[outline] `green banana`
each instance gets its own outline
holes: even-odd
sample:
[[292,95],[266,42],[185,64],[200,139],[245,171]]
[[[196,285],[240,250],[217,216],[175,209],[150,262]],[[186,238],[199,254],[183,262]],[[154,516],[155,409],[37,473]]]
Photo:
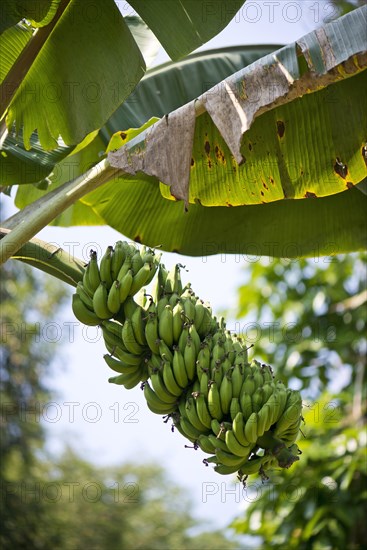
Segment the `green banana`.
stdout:
[[122,361],[118,359],[113,358],[111,355],[105,354],[103,357],[108,366],[113,370],[121,374],[135,372],[138,368],[140,364],[138,365],[133,365],[125,363]]
[[169,299],[168,295],[164,295],[158,302],[156,305],[156,309],[158,317],[158,319],[159,319],[162,313],[162,312],[167,305],[171,305],[169,303]]
[[233,397],[239,397],[242,390],[243,381],[242,366],[237,364],[233,366],[232,375]]
[[113,279],[116,280],[118,277],[119,272],[124,262],[125,258],[125,249],[122,241],[117,241],[114,247],[114,249],[112,253],[111,264],[111,274]]
[[221,383],[219,392],[220,394],[221,408],[224,414],[228,414],[229,412],[233,393],[232,386],[232,381],[227,377],[229,376],[224,375],[223,378],[222,383]]
[[178,346],[179,348],[182,352],[183,354],[185,347],[186,347],[189,335],[189,326],[186,324],[184,324],[181,334],[179,338]]
[[206,427],[206,428],[211,429],[211,420],[212,420],[210,415],[205,397],[200,391],[196,398],[196,407],[197,413],[201,423]]
[[159,337],[165,342],[167,346],[171,348],[173,345],[174,338],[173,335],[173,314],[171,305],[166,305],[162,311],[160,315],[158,313],[158,318],[159,322],[158,325],[158,329]]
[[114,350],[113,356],[114,354],[115,356],[115,350],[118,348],[125,351],[125,347],[123,343],[121,338],[120,338],[103,326],[101,326],[103,335],[104,341],[107,347]]
[[188,297],[183,299],[183,303],[184,313],[186,320],[188,323],[193,324],[195,320],[196,309],[194,304],[190,297]]
[[230,404],[230,414],[232,421],[236,417],[237,413],[241,411],[241,407],[240,405],[239,398],[233,397]]
[[79,294],[73,294],[72,299],[72,309],[75,316],[79,321],[86,325],[92,326],[96,326],[100,324],[101,320],[94,312],[89,310],[83,302]]
[[141,381],[143,377],[144,379],[143,371],[140,367],[133,372],[121,374],[115,377],[111,377],[108,381],[111,383],[122,385],[127,389],[131,389],[137,386]]
[[238,412],[233,420],[232,425],[233,431],[235,436],[238,441],[243,447],[247,447],[250,443],[246,438],[244,434],[245,422],[244,417],[242,411]]
[[144,358],[144,355],[141,354],[137,355],[130,352],[117,347],[115,355],[121,361],[129,365],[136,366],[140,364]]
[[219,463],[220,463],[226,466],[235,467],[239,469],[246,463],[247,459],[247,457],[239,457],[229,452],[217,448],[215,453],[218,459]]
[[122,276],[118,278],[119,282],[120,282],[119,291],[119,299],[121,304],[125,304],[124,303],[127,299],[130,293],[130,291],[133,281],[133,273],[131,269],[128,269],[126,273]]
[[243,412],[244,418],[246,420],[249,418],[253,411],[252,408],[252,402],[250,394],[247,393],[243,391],[243,387],[241,390],[240,399],[240,404],[242,412]]
[[158,323],[157,314],[148,314],[148,318],[145,327],[145,336],[149,349],[155,354],[159,355],[159,342],[158,327]]
[[161,377],[159,372],[151,372],[150,377],[151,383],[154,391],[158,397],[161,401],[167,404],[175,404],[177,401],[177,397],[169,392],[166,387],[162,378]]
[[164,360],[173,361],[173,355],[170,347],[168,347],[164,340],[159,340],[159,353],[162,359]]
[[150,386],[148,380],[144,385],[144,395],[148,406],[150,410],[156,414],[170,414],[174,412],[176,408],[176,404],[168,404],[160,400],[158,396]]
[[190,440],[192,441],[192,440],[196,441],[198,439],[202,432],[196,429],[191,423],[187,417],[183,416],[181,416],[180,421],[180,425],[182,429]]
[[133,327],[131,319],[127,318],[124,323],[122,327],[122,339],[125,346],[128,351],[132,354],[137,355],[141,355],[144,351],[144,347],[139,344],[136,339],[134,334]]
[[235,436],[234,432],[231,430],[227,430],[225,434],[225,440],[228,448],[230,452],[236,456],[240,457],[244,457],[248,458],[252,449],[252,445],[245,446],[241,445]]
[[269,404],[265,403],[262,407],[258,413],[258,426],[257,430],[258,432],[258,436],[261,437],[265,432],[269,430],[272,424],[272,417],[273,417],[271,409]]
[[223,464],[219,464],[214,467],[215,472],[220,474],[223,475],[229,475],[237,472],[238,471],[238,467],[236,466],[227,466]]
[[243,382],[240,392],[241,394],[245,393],[251,396],[255,391],[256,389],[256,385],[253,374],[250,374],[252,375],[246,377]]
[[172,321],[173,329],[173,340],[176,345],[179,341],[179,339],[183,329],[183,324],[184,324],[182,316],[183,308],[182,304],[179,300],[172,309],[173,323]]
[[228,422],[223,421],[223,422],[218,421],[216,418],[213,418],[211,424],[212,431],[216,438],[220,439],[225,442],[225,433],[227,429],[231,429],[232,428],[232,424]]
[[131,258],[128,254],[127,256],[126,254],[125,259],[120,269],[116,278],[121,283],[124,278],[130,269],[132,274],[132,267]]
[[108,246],[103,256],[102,256],[99,269],[101,282],[104,282],[108,290],[112,286],[113,280],[111,273],[111,267],[113,247],[112,246]]
[[145,324],[143,319],[143,315],[145,315],[145,312],[141,306],[137,306],[131,317],[131,321],[134,334],[135,338],[139,345],[146,347],[147,346],[147,342],[145,334]]
[[107,306],[110,311],[114,314],[118,313],[119,310],[121,306],[120,299],[120,282],[117,280],[115,280],[112,285],[109,291],[107,301]]
[[215,448],[211,442],[210,441],[207,435],[202,434],[198,437],[197,442],[202,451],[206,453],[211,454],[215,453]]
[[76,295],[77,293],[80,297],[85,306],[91,311],[93,311],[93,301],[92,299],[86,290],[82,282],[78,282],[77,284],[76,291]]
[[209,433],[208,436],[208,438],[211,443],[215,448],[215,449],[219,449],[225,452],[230,452],[227,446],[224,437],[223,439],[215,437],[216,436],[212,434],[214,433]]
[[191,340],[195,347],[196,355],[198,354],[201,347],[201,340],[199,335],[196,329],[194,324],[192,324],[189,328],[189,335],[188,340]]
[[258,414],[254,412],[249,418],[246,422],[244,430],[244,434],[246,439],[251,443],[255,443],[257,439],[258,435],[257,433],[258,419]]
[[187,375],[185,367],[184,359],[181,353],[178,348],[176,348],[173,355],[172,366],[175,379],[179,386],[183,389],[187,387],[189,381]]
[[148,284],[148,281],[151,276],[151,272],[153,268],[149,263],[145,263],[133,277],[132,284],[129,291],[129,296],[135,295],[144,285]]
[[263,397],[264,397],[264,393],[262,387],[258,387],[254,393],[251,398],[252,404],[252,408],[253,412],[259,412],[264,402]]
[[296,423],[296,421],[300,418],[301,414],[301,410],[299,406],[295,403],[286,409],[277,421],[275,425],[274,434],[275,436],[279,436],[287,431],[289,427]]
[[208,409],[211,416],[219,421],[223,418],[223,412],[221,406],[220,397],[217,385],[214,381],[210,385],[208,393]]
[[196,374],[196,359],[197,355],[195,345],[192,340],[190,335],[187,340],[186,346],[184,350],[184,354],[183,354],[186,373],[189,381],[193,380]]
[[138,249],[136,249],[131,258],[132,264],[133,275],[135,276],[143,266],[144,265],[143,262],[140,250]]
[[97,316],[101,319],[109,319],[113,317],[113,313],[109,309],[107,304],[108,298],[108,293],[105,281],[100,283],[100,284],[94,293],[93,298],[93,309]]
[[[97,258],[97,253],[92,250],[90,254],[90,259],[89,263],[87,267],[87,287],[91,292],[91,297],[95,291],[98,287],[101,281]],[[84,279],[83,282],[84,285]]]
[[186,411],[186,415],[191,424],[198,430],[202,433],[206,433],[208,432],[208,428],[202,423],[198,415],[194,398],[190,397],[192,398],[186,398],[185,405]]
[[182,392],[182,389],[177,382],[174,376],[172,363],[169,361],[163,361],[163,367],[162,372],[164,383],[168,390],[171,394],[177,396],[181,396]]
[[255,457],[247,461],[241,466],[240,471],[243,475],[248,475],[258,473],[264,461],[264,457]]

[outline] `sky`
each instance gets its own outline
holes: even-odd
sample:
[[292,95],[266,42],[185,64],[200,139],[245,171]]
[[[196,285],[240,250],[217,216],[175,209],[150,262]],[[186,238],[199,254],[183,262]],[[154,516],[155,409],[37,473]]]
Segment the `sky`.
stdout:
[[[166,470],[171,482],[183,486],[191,503],[194,516],[207,522],[217,528],[224,527],[243,510],[245,506],[255,498],[261,498],[261,481],[252,482],[246,491],[229,476],[220,476],[202,463],[205,453],[184,447],[186,442],[180,434],[171,432],[170,424],[164,424],[160,416],[155,415],[147,409],[142,392],[137,388],[129,391],[108,383],[108,377],[113,374],[104,363],[103,356],[105,350],[101,335],[96,328],[81,326],[73,316],[72,309],[64,308],[62,318],[56,320],[57,326],[44,327],[43,338],[52,345],[59,340],[63,343],[60,352],[61,367],[48,381],[55,394],[53,401],[46,404],[42,418],[48,433],[48,450],[60,453],[67,443],[85,458],[99,465],[120,464],[129,461],[141,463],[152,460],[158,462]],[[254,1],[248,0],[231,22],[220,34],[198,50],[243,44],[290,43],[319,26],[323,17],[334,15],[331,2],[311,1]],[[227,255],[193,258],[164,252],[162,260],[168,268],[175,263],[185,263],[188,272],[182,274],[184,281],[190,281],[196,294],[204,300],[210,302],[214,312],[235,308],[238,287],[244,279],[251,263],[257,259]],[[102,250],[123,237],[110,227],[46,228],[38,233],[38,237],[67,249],[73,246],[75,256],[87,260],[89,249],[99,246]],[[126,2],[118,2],[121,11],[125,16],[133,12]],[[154,64],[165,62],[168,57],[161,49]],[[2,200],[8,211],[12,208],[12,200],[6,197]],[[227,328],[234,328],[234,318],[227,317]]]

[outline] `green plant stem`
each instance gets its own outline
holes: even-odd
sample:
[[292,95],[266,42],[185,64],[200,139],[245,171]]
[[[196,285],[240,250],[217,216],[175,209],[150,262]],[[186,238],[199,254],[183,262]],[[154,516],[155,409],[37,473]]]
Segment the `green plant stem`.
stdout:
[[[85,267],[83,261],[71,255],[60,247],[36,238],[34,238],[21,247],[17,253],[11,258],[21,261],[39,269],[75,287],[78,282],[82,280]],[[11,231],[0,227],[0,238],[2,238]]]
[[3,237],[0,243],[0,264],[4,262],[16,254],[19,249],[61,213],[83,196],[107,182],[110,181],[119,170],[111,167],[107,159],[103,159],[102,161],[93,167],[84,174],[64,184],[35,202],[25,208],[10,218],[3,224],[6,228],[11,230],[8,234]]

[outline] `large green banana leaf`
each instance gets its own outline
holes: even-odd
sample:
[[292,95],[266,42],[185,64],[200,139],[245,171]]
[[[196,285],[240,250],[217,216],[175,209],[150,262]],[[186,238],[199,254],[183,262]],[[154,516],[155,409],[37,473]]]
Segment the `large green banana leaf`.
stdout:
[[225,207],[204,207],[199,204],[190,205],[186,213],[182,203],[162,199],[156,179],[148,176],[131,177],[126,176],[88,195],[85,200],[111,226],[130,238],[153,247],[161,245],[164,250],[192,256],[203,256],[222,253],[223,257],[235,254],[239,261],[254,261],[261,255],[280,257],[298,258],[302,256],[311,256],[317,258],[321,255],[333,256],[338,253],[351,251],[366,247],[367,184],[328,197],[311,200],[278,201],[272,203],[231,208]]
[[[91,5],[83,0],[61,0],[57,2],[31,0],[29,5],[25,2],[6,2],[2,5],[3,29],[7,35],[3,40],[14,40],[7,27],[21,18],[30,18],[32,23],[42,27],[27,41],[16,45],[18,56],[1,83],[1,120],[5,117],[8,129],[14,125],[17,131],[21,129],[26,148],[31,148],[30,137],[37,130],[39,141],[44,149],[55,149],[59,144],[59,137],[68,145],[78,144],[91,132],[99,129],[133,90],[145,72],[145,64],[140,50],[114,0],[100,0]],[[147,23],[172,56],[182,57],[213,36],[228,24],[233,15],[232,10],[224,9],[224,2],[217,2],[217,13],[208,13],[206,0],[156,0],[152,3],[136,1],[134,7],[142,13]],[[238,10],[243,1],[231,0],[231,8]],[[170,32],[178,26],[180,34]],[[38,11],[38,17],[31,15]]]
[[1,4],[0,33],[6,29],[16,24],[23,18],[31,22],[33,27],[41,27],[47,25],[53,18],[57,10],[60,0],[2,0]]
[[[55,167],[50,178],[51,184],[47,191],[49,192],[71,179],[80,175],[88,168],[99,161],[111,138],[115,132],[128,129],[132,127],[140,127],[153,116],[162,117],[165,113],[177,108],[198,96],[206,89],[211,87],[236,71],[279,47],[271,45],[264,46],[246,46],[225,48],[221,50],[212,50],[190,56],[181,62],[169,62],[148,71],[131,96],[123,103],[102,128],[93,141],[80,156],[67,157]],[[79,201],[75,205],[62,214],[54,221],[54,225],[67,226],[77,224],[88,225],[106,222],[92,209]],[[23,208],[44,195],[44,191],[29,185],[22,185],[17,192],[15,203],[18,208]],[[38,170],[37,161],[44,167],[49,161],[49,156],[57,151],[45,152],[37,151],[36,155],[32,151],[26,151],[20,147],[23,156],[28,160],[33,153],[32,159],[36,164]]]
[[[327,254],[360,249],[366,246],[364,214],[366,198],[364,187],[358,184],[366,175],[366,109],[362,98],[366,85],[366,43],[365,38],[366,10],[362,8],[260,60],[200,97],[199,108],[195,113],[194,102],[174,112],[114,153],[109,154],[110,161],[124,164],[119,180],[112,181],[83,199],[107,223],[129,237],[153,245],[161,244],[164,249],[195,255],[214,253],[264,254],[293,257],[302,255]],[[160,192],[169,197],[167,184],[176,183],[179,175],[179,192],[184,199],[190,183],[189,207],[186,213],[182,203],[163,199]],[[202,201],[214,206],[203,207]],[[182,126],[175,124],[181,118]]]
[[111,165],[131,174],[142,172],[155,176],[170,187],[173,197],[192,203],[199,202],[206,206],[236,206],[296,198],[321,197],[336,193],[358,183],[367,175],[364,148],[366,140],[367,115],[365,98],[367,58],[366,30],[367,26],[367,5],[311,33],[291,44],[263,58],[228,78],[219,85],[199,96],[197,103],[191,102],[172,113],[115,153],[108,154]]
[[[3,187],[19,184],[35,183],[43,188],[43,179],[48,178],[45,183],[57,180],[62,183],[59,175],[63,171],[58,167],[54,168],[62,159],[73,154],[78,149],[89,144],[96,134],[92,132],[77,147],[65,145],[60,139],[57,148],[48,151],[43,149],[35,131],[29,138],[30,149],[26,149],[23,144],[22,130],[17,133],[12,128],[3,140],[0,161],[0,183]],[[1,82],[29,39],[32,34],[31,30],[22,24],[18,24],[4,32],[0,37],[0,61],[4,61],[0,66]],[[159,48],[159,43],[147,26],[139,17],[129,16],[124,19],[148,65],[155,57]],[[29,194],[29,202],[39,197],[34,195],[31,190]],[[85,221],[96,218],[91,211]],[[98,160],[99,155],[89,161],[91,165]],[[85,213],[85,208],[78,207],[78,211]],[[102,144],[98,152],[102,151],[106,148]],[[71,162],[75,171],[75,158]],[[47,178],[52,172],[53,175]]]

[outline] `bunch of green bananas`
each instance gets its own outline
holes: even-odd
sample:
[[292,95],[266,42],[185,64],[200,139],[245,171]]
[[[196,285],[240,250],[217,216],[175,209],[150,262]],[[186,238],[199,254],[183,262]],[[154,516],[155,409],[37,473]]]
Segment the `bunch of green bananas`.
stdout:
[[[265,471],[275,467],[287,468],[298,459],[299,450],[295,442],[300,430],[302,402],[299,392],[287,389],[281,381],[275,382],[271,367],[254,361],[249,365],[246,347],[240,338],[226,330],[224,321],[213,316],[210,306],[195,296],[189,284],[183,288],[179,264],[168,271],[153,250],[142,247],[140,251],[127,243],[120,241],[114,247],[108,247],[98,267],[96,252],[91,252],[89,263],[73,297],[73,311],[77,318],[85,324],[101,326],[108,353],[104,358],[109,367],[119,374],[108,380],[130,389],[141,383],[149,409],[156,414],[165,415],[172,419],[174,427],[196,447],[211,455],[204,460],[204,464],[214,463],[216,471],[221,474],[238,473],[240,479],[257,472],[266,477]],[[151,282],[157,271],[156,284],[151,296],[141,288]]]
[[[105,359],[108,365],[121,375],[109,380],[119,384],[124,384],[127,389],[131,389],[142,381],[147,379],[148,371],[146,360],[149,354],[144,332],[145,322],[145,311],[142,306],[147,301],[143,291],[139,293],[143,287],[151,282],[159,266],[160,256],[150,249],[143,247],[139,250],[136,246],[119,240],[114,247],[109,246],[98,264],[96,251],[90,251],[90,260],[85,269],[82,281],[77,284],[76,291],[72,298],[72,309],[77,319],[87,325],[101,325],[106,346],[111,355],[106,354]],[[139,303],[132,298],[135,294],[139,295]]]

